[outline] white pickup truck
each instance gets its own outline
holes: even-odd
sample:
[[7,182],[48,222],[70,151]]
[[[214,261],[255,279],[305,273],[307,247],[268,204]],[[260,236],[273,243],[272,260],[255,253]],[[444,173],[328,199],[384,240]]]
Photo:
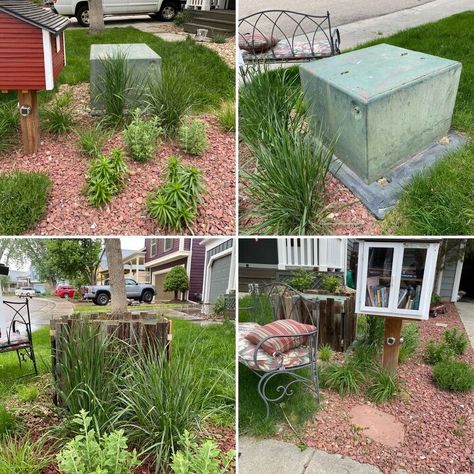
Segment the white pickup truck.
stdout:
[[[139,284],[134,280],[129,278],[125,278],[126,295],[128,299],[136,300],[140,302],[151,303],[155,295],[155,287],[150,284]],[[111,296],[109,281],[107,279],[104,285],[89,285],[81,288],[81,292],[85,300],[92,300],[94,304],[102,306],[107,305],[110,300]]]
[[[166,21],[172,21],[185,4],[185,0],[102,0],[103,6],[104,16],[117,15],[147,14],[151,16],[155,16],[161,20]],[[76,17],[80,25],[85,27],[89,26],[89,6],[87,1],[81,0],[47,0],[46,4],[52,3],[52,9],[57,13],[69,17]]]

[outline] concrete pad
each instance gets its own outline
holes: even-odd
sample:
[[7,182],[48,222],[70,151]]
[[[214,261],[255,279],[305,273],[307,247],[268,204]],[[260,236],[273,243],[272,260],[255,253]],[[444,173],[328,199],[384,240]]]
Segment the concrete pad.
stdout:
[[242,474],[251,474],[255,473],[264,474],[303,474],[314,453],[313,449],[306,449],[302,452],[297,446],[272,439],[260,440],[249,437],[241,437],[239,440],[239,451],[241,454],[239,458],[239,472]]
[[431,167],[450,153],[460,149],[467,143],[467,138],[452,130],[448,135],[449,143],[445,144],[436,143],[427,149],[415,155],[410,159],[389,172],[376,181],[368,184],[345,164],[335,156],[330,171],[348,188],[356,195],[376,218],[383,219],[386,213],[395,206],[405,186],[411,181],[415,174]]
[[314,454],[309,463],[304,474],[378,474],[382,472],[377,467],[367,464],[360,463],[350,458],[343,457],[337,454],[330,454],[319,450],[315,450]]
[[464,326],[472,347],[474,348],[474,301],[471,300],[456,302],[455,305],[457,309]]
[[166,41],[172,42],[176,42],[185,41],[187,37],[187,36],[179,34],[173,33],[155,33],[155,37],[156,36]]
[[350,410],[350,415],[352,419],[352,424],[358,427],[364,428],[364,434],[373,440],[382,444],[388,447],[395,448],[400,446],[404,440],[404,425],[393,416],[382,411],[374,407],[366,405],[357,405]]

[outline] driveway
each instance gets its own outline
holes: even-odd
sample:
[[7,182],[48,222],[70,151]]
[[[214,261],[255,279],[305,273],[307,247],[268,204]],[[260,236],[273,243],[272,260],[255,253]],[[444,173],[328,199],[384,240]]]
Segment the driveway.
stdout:
[[267,9],[276,9],[289,10],[317,15],[322,15],[329,10],[331,17],[331,22],[334,26],[338,26],[349,23],[365,19],[372,18],[421,5],[425,3],[429,3],[434,0],[339,0],[336,2],[333,0],[320,0],[316,1],[300,0],[293,0],[291,3],[286,0],[263,0],[256,2],[253,0],[239,0],[239,17],[241,18],[255,12]]
[[474,347],[474,299],[463,298],[461,301],[454,303],[457,309],[471,343],[471,347]]
[[[67,315],[73,311],[73,304],[66,299],[63,299],[51,297],[34,297],[28,301],[30,301],[30,314],[32,325],[32,329],[35,330],[45,326],[49,326],[52,316],[63,315]],[[14,311],[4,305],[5,312],[7,321],[10,321],[14,314]],[[5,296],[4,299],[10,301],[21,301],[25,300],[15,297]]]

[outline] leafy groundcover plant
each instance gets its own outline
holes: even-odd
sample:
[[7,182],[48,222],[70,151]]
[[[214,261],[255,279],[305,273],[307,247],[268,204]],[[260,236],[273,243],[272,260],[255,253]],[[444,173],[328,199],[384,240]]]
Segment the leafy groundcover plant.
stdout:
[[150,216],[158,221],[163,227],[172,229],[178,231],[191,226],[194,221],[198,205],[201,201],[201,196],[204,191],[204,185],[201,171],[197,167],[184,165],[177,157],[170,157],[166,168],[164,184],[161,186],[149,196],[147,206]]
[[206,131],[207,127],[205,122],[199,119],[195,119],[181,126],[179,130],[179,139],[182,150],[189,154],[198,156],[203,154],[207,149],[209,145]]
[[0,235],[19,235],[24,233],[36,224],[43,216],[45,212],[47,204],[47,199],[51,186],[51,182],[48,176],[43,173],[16,171],[8,174],[0,175]]
[[433,378],[436,384],[442,389],[455,392],[468,391],[474,389],[474,369],[467,363],[454,360],[446,360],[437,363],[433,368]]

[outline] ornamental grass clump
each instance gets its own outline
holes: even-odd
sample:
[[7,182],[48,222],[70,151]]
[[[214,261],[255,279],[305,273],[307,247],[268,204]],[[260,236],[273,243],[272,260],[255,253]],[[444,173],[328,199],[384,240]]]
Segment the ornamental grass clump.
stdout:
[[438,387],[442,389],[454,392],[459,392],[472,390],[474,387],[474,369],[467,363],[454,360],[445,360],[437,363],[433,368],[433,378]]
[[0,104],[0,153],[2,153],[10,150],[18,143],[19,115],[16,107],[17,103],[14,101]]
[[78,144],[80,149],[82,153],[91,158],[96,158],[101,155],[102,149],[109,137],[108,131],[103,127],[101,123],[98,123],[85,130],[81,131],[76,131],[78,138]]
[[164,132],[160,126],[160,121],[158,117],[154,117],[146,119],[138,108],[133,114],[132,120],[125,130],[123,135],[125,143],[132,159],[141,162],[148,161],[153,158],[155,152],[161,144],[161,134]]
[[399,362],[404,363],[413,356],[419,344],[420,338],[419,326],[415,323],[409,323],[403,325],[402,332],[403,342],[400,347],[399,354]]
[[45,445],[43,438],[36,441],[30,439],[8,436],[0,442],[0,473],[5,474],[35,474],[42,473],[50,464],[52,460],[52,456],[48,453],[48,449]]
[[113,149],[110,156],[102,155],[91,161],[87,176],[87,195],[89,203],[95,207],[99,207],[108,203],[114,195],[118,194],[124,186],[128,170],[123,158],[123,152],[119,149]]
[[371,372],[367,389],[367,394],[370,400],[377,404],[382,403],[394,397],[399,394],[401,389],[400,382],[396,374],[379,367],[375,367],[377,368]]
[[455,354],[459,356],[464,354],[469,346],[469,340],[466,334],[462,331],[456,328],[445,330],[442,337],[444,342]]
[[319,357],[321,361],[327,362],[331,359],[332,355],[332,349],[330,345],[329,344],[325,344],[321,346],[319,350]]
[[443,342],[437,342],[431,339],[425,347],[423,354],[423,361],[430,365],[434,365],[442,361],[446,361],[454,359],[455,353],[453,349]]
[[186,153],[198,156],[203,154],[207,150],[209,145],[206,131],[207,127],[205,122],[199,119],[195,119],[182,125],[179,130],[179,140],[182,150]]
[[43,112],[43,126],[48,131],[58,135],[67,133],[74,127],[74,118],[71,111],[72,93],[68,92],[60,96],[57,95],[51,103],[46,106]]
[[364,379],[364,374],[357,366],[349,361],[342,364],[332,364],[323,368],[320,373],[320,379],[323,386],[332,389],[337,390],[340,395],[343,396],[353,393],[358,393],[360,389],[360,386]]
[[179,231],[193,224],[197,211],[197,207],[200,203],[202,198],[201,196],[204,191],[204,183],[201,171],[196,167],[183,164],[178,157],[173,156],[169,158],[165,174],[165,181],[156,191],[151,194],[148,200],[147,206],[150,216],[158,221],[161,226]]
[[224,132],[231,132],[235,131],[236,127],[236,118],[235,101],[227,101],[221,103],[220,107],[215,111],[215,116],[219,122],[220,126]]

